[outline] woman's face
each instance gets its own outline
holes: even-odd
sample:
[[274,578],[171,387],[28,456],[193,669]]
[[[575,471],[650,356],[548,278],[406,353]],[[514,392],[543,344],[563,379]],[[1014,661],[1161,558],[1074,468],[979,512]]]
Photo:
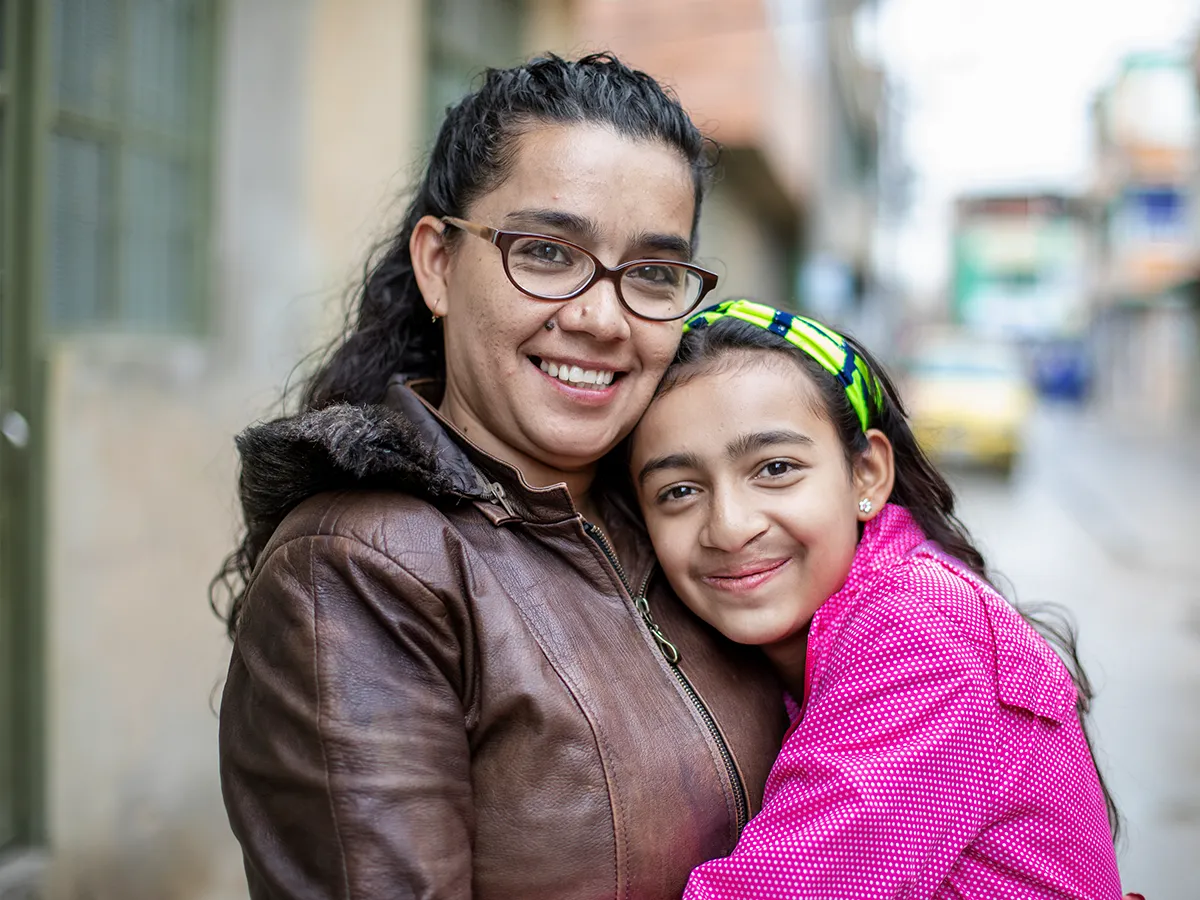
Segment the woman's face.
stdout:
[[807,626],[817,608],[843,585],[857,548],[860,498],[870,496],[882,507],[881,495],[852,472],[833,424],[823,412],[819,391],[799,366],[787,358],[758,355],[683,382],[655,400],[633,434],[631,465],[641,507],[658,559],[677,593],[694,612],[736,642],[758,645],[785,657],[788,643],[804,639]]
[[[629,432],[643,412],[680,339],[682,323],[641,321],[621,307],[612,282],[601,282],[571,301],[541,301],[522,294],[506,277],[500,251],[485,240],[460,232],[444,259],[441,277],[423,291],[431,308],[444,317],[447,379],[444,413],[478,445],[523,469],[529,477],[585,470]],[[501,185],[472,203],[464,218],[490,227],[557,236],[586,247],[609,266],[646,256],[689,261],[695,190],[689,166],[678,151],[659,143],[625,138],[603,127],[550,125],[533,128],[517,140],[513,169]],[[597,383],[570,383],[545,371],[551,366],[598,373]]]

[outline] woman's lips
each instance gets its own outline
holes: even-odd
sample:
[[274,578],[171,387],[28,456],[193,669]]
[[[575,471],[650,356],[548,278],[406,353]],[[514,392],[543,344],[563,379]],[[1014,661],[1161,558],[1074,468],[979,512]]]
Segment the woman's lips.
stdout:
[[553,376],[542,369],[530,359],[531,366],[538,375],[553,385],[556,390],[578,405],[596,407],[603,406],[612,401],[620,388],[623,372],[617,374],[612,383],[605,385],[569,382]]
[[744,566],[731,571],[706,575],[702,579],[705,583],[720,590],[731,592],[744,592],[754,590],[768,581],[784,569],[789,562],[790,557],[777,560],[765,561]]

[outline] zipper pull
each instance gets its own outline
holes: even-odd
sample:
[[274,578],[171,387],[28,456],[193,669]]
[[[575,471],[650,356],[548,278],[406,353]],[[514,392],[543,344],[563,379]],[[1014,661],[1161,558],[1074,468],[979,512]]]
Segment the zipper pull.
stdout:
[[492,482],[487,485],[488,492],[493,497],[495,501],[501,505],[509,516],[516,517],[516,514],[509,502],[503,487],[497,482]]
[[502,507],[509,516],[516,518],[516,514],[508,500],[503,487],[499,482],[489,482],[485,479],[480,471],[476,469],[475,474],[477,485],[495,502],[502,506]]
[[635,606],[642,617],[649,631],[659,646],[661,651],[672,666],[677,666],[681,658],[681,654],[676,646],[668,640],[659,627],[654,621],[650,613],[648,600],[644,595],[640,595],[635,598]]

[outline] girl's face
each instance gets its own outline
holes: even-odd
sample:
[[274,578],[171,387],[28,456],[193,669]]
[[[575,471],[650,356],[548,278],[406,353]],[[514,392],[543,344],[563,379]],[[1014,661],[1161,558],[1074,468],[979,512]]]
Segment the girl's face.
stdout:
[[[500,251],[485,240],[459,232],[450,251],[437,233],[441,223],[422,221],[411,243],[425,301],[443,320],[447,369],[445,412],[476,444],[521,468],[531,480],[557,479],[560,473],[587,469],[634,427],[673,355],[682,333],[681,321],[650,323],[623,310],[611,282],[601,282],[574,300],[556,302],[533,299],[521,293],[506,277]],[[689,261],[695,190],[691,170],[678,150],[659,143],[627,138],[605,128],[588,125],[542,125],[518,137],[512,169],[500,185],[473,202],[463,217],[488,227],[556,236],[586,247],[608,265],[649,257]],[[549,367],[600,373],[593,383],[571,383],[549,374]],[[433,248],[421,263],[422,247]]]
[[[783,356],[759,352],[732,360],[732,365],[688,379],[656,399],[638,425],[632,441],[632,474],[654,549],[675,591],[694,612],[739,644],[763,645],[774,660],[798,641],[802,655],[807,626],[818,607],[844,584],[856,549],[859,522],[871,517],[858,509],[863,497],[871,499],[876,512],[883,505],[890,485],[890,446],[878,431],[863,462],[852,471],[834,427],[824,413],[818,390],[800,366]],[[886,455],[887,484],[877,478],[878,454]]]

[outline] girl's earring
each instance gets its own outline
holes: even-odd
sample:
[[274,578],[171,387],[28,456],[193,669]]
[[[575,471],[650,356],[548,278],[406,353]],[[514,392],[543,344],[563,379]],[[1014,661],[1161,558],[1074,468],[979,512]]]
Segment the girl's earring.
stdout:
[[859,501],[858,507],[861,513],[868,514],[873,510],[873,504],[869,498],[864,498]]
[[553,318],[551,318],[544,323],[545,330],[550,331],[555,330],[556,324]]

